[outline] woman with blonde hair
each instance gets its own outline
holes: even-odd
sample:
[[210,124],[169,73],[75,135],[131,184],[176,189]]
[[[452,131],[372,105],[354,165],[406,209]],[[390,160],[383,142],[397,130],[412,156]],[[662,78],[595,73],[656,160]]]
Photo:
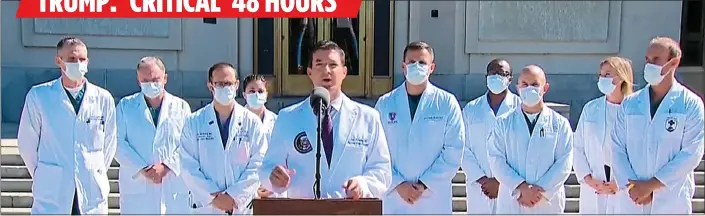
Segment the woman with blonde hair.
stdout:
[[623,99],[633,93],[633,74],[631,60],[620,57],[608,57],[601,62],[597,87],[604,96],[589,101],[583,108],[574,136],[574,169],[580,184],[580,214],[612,214],[614,206],[610,200],[618,190],[610,167],[611,161],[611,135],[618,110]]

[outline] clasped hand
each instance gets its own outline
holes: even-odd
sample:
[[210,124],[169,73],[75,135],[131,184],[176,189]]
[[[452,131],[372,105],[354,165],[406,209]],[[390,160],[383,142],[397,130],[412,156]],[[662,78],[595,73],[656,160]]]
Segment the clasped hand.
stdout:
[[168,167],[162,163],[158,163],[158,164],[153,165],[142,170],[143,175],[148,179],[152,181],[155,184],[161,184],[163,180],[164,177],[171,171],[169,167]]
[[214,193],[210,195],[215,196],[212,202],[213,206],[216,208],[221,210],[225,212],[229,212],[231,213],[238,208],[236,201],[227,193],[225,192],[217,192],[219,193]]
[[481,185],[482,192],[489,198],[492,199],[496,199],[498,195],[499,185],[501,184],[495,179],[497,178],[491,178],[484,176],[475,181]]
[[404,182],[397,186],[396,190],[400,197],[406,202],[410,204],[414,204],[421,196],[425,190],[425,188],[422,184],[418,183],[410,182],[406,181],[408,182]]
[[612,181],[612,182],[599,181],[599,180],[592,178],[592,176],[591,175],[587,175],[584,179],[587,184],[592,188],[594,189],[596,194],[605,194],[614,195],[618,191],[616,183]]
[[543,199],[545,199],[543,194],[545,190],[539,186],[529,184],[525,182],[521,184],[518,187],[520,195],[518,199],[516,200],[518,201],[520,205],[527,207],[533,207],[537,204]]
[[628,192],[630,197],[635,204],[642,205],[646,205],[652,202],[653,198],[653,192],[660,186],[653,182],[659,180],[647,180],[643,181],[639,180],[629,180],[629,184],[633,185]]

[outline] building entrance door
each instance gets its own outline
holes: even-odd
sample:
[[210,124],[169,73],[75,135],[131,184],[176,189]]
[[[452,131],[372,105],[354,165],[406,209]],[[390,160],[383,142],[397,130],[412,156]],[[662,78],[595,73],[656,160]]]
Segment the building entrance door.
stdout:
[[[272,28],[273,39],[268,39],[267,36],[257,35],[258,41],[256,46],[262,46],[260,39],[273,42],[271,49],[257,48],[257,52],[271,51],[270,58],[257,54],[256,73],[260,73],[259,68],[269,68],[274,71],[273,75],[278,95],[285,96],[308,96],[313,86],[307,75],[307,71],[313,46],[319,40],[330,40],[336,42],[346,53],[345,64],[349,71],[343,85],[343,90],[346,95],[353,97],[365,97],[378,96],[392,88],[391,69],[392,21],[392,1],[363,1],[357,18],[337,18],[333,19],[321,18],[303,18],[275,19],[271,20],[271,25],[262,25],[264,21],[258,21],[257,30],[258,34],[268,33],[261,28]],[[378,10],[374,7],[382,9]]]

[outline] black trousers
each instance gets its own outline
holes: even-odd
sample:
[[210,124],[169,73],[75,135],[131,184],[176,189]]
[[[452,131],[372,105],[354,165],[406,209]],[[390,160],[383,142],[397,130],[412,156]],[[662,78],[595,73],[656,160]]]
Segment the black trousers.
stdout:
[[81,215],[78,202],[77,192],[75,192],[74,195],[73,203],[72,208],[71,215]]

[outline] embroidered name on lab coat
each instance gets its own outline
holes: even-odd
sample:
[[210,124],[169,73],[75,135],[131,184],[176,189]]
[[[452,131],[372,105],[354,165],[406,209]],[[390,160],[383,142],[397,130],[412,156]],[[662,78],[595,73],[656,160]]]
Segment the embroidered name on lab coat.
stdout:
[[353,138],[355,137],[348,139],[347,145],[358,146],[368,146],[369,144],[368,139],[362,138]]
[[233,138],[234,141],[238,141],[236,140],[240,139],[244,140],[249,139],[249,135],[248,131],[244,130],[238,130]]
[[90,116],[88,117],[88,121],[103,121],[105,120],[104,116],[100,115],[95,115],[97,116]]
[[214,139],[214,138],[212,134],[213,133],[207,132],[199,132],[197,135],[197,141],[204,141],[202,140],[209,141]]
[[441,116],[426,116],[428,117],[424,117],[423,119],[429,121],[439,121],[443,120],[443,117]]

